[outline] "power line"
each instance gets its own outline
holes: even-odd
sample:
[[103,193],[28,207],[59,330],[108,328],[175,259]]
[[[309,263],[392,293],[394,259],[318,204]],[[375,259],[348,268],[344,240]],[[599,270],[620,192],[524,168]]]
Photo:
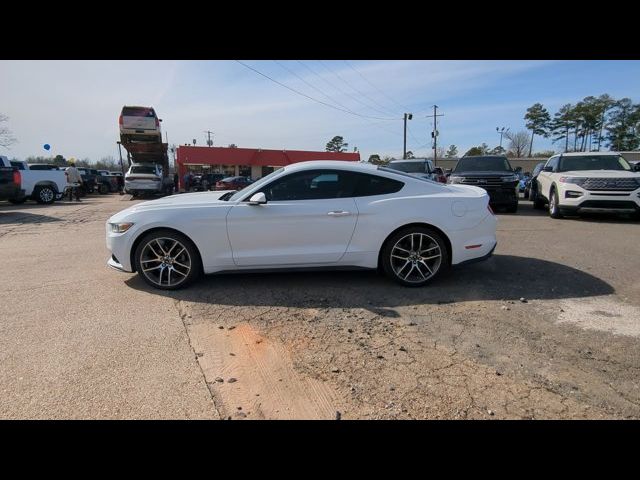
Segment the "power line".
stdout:
[[377,91],[392,102],[401,107],[403,111],[410,111],[411,109],[401,104],[389,96],[366,78],[362,73],[358,71],[355,67],[345,60],[342,61],[346,64],[355,72],[366,82]]
[[[367,104],[351,94],[340,89],[342,93],[348,96],[367,108],[371,109],[385,115],[389,114]],[[357,91],[358,90],[353,87],[347,82],[337,73],[328,68],[322,61],[318,60],[318,63],[322,65],[327,71],[335,76],[343,82],[352,88]],[[363,92],[358,92],[361,94]]]
[[367,118],[379,120],[397,120],[393,118],[385,118],[362,115],[354,112],[350,110],[341,108],[317,99],[292,88],[274,79],[252,67],[239,60],[234,60],[238,63],[260,75],[285,88],[297,94],[316,102],[334,109],[357,116],[364,118]]
[[276,63],[281,67],[299,79],[304,83],[315,90],[321,94],[330,101],[348,110],[353,113],[356,113],[343,104],[337,101],[312,84],[307,81],[299,75],[294,71],[290,69],[277,60],[272,60]]

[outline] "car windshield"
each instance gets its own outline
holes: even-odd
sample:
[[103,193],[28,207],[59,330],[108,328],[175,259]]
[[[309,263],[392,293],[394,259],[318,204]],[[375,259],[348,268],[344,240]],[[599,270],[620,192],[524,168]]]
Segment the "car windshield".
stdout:
[[632,171],[631,167],[627,161],[622,156],[616,155],[583,155],[579,156],[564,156],[560,159],[558,171],[572,171],[595,170],[609,170]]
[[508,161],[505,157],[462,157],[457,163],[452,173],[459,172],[470,172],[493,171],[500,171],[511,172],[513,171]]
[[274,178],[279,175],[284,171],[280,168],[263,177],[255,182],[242,189],[238,191],[228,198],[221,198],[221,200],[237,201],[245,195],[248,190],[257,187],[257,189],[260,189],[262,185],[263,185],[270,181]]
[[156,172],[155,167],[151,166],[132,166],[131,169],[131,173],[140,174],[155,174]]
[[152,108],[138,107],[124,107],[122,111],[122,116],[137,117],[155,117],[155,113]]
[[388,168],[408,173],[425,173],[427,164],[422,161],[399,161],[395,162],[391,162],[388,164]]

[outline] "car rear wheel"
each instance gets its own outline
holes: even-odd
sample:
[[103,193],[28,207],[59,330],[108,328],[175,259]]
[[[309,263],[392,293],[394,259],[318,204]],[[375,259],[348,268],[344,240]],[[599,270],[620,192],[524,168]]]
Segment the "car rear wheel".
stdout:
[[166,290],[173,290],[181,288],[187,285],[199,276],[201,272],[201,261],[197,250],[193,243],[185,236],[169,230],[159,230],[146,235],[139,243],[135,253],[136,270],[146,283],[156,288]]
[[99,186],[99,193],[103,195],[106,194],[108,194],[110,190],[108,185],[103,183],[102,182]]
[[34,197],[38,204],[51,204],[55,201],[56,193],[52,187],[48,186],[42,186],[36,188],[34,192]]
[[445,242],[439,233],[430,228],[417,226],[401,230],[390,237],[385,244],[382,251],[382,264],[384,272],[396,282],[406,286],[417,287],[422,286],[433,280],[448,264],[448,253]]

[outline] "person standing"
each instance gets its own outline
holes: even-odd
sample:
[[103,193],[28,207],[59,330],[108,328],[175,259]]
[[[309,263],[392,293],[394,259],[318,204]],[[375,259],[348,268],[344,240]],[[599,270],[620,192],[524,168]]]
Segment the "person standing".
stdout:
[[67,183],[71,185],[69,192],[69,201],[73,200],[74,194],[77,202],[81,202],[80,197],[80,186],[82,185],[83,181],[80,173],[75,166],[75,162],[70,162],[69,167],[66,169],[65,174],[67,178]]

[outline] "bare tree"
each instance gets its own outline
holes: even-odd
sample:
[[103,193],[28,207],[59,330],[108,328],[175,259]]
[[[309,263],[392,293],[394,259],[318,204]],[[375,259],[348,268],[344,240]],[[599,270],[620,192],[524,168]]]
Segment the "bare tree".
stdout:
[[505,132],[505,136],[509,141],[509,148],[514,154],[516,158],[523,158],[531,139],[530,134],[526,131],[522,130],[517,132]]
[[[7,148],[11,145],[17,142],[17,140],[13,135],[10,129],[4,126],[0,125],[0,146]],[[0,114],[0,124],[7,121],[9,119],[6,115]]]

